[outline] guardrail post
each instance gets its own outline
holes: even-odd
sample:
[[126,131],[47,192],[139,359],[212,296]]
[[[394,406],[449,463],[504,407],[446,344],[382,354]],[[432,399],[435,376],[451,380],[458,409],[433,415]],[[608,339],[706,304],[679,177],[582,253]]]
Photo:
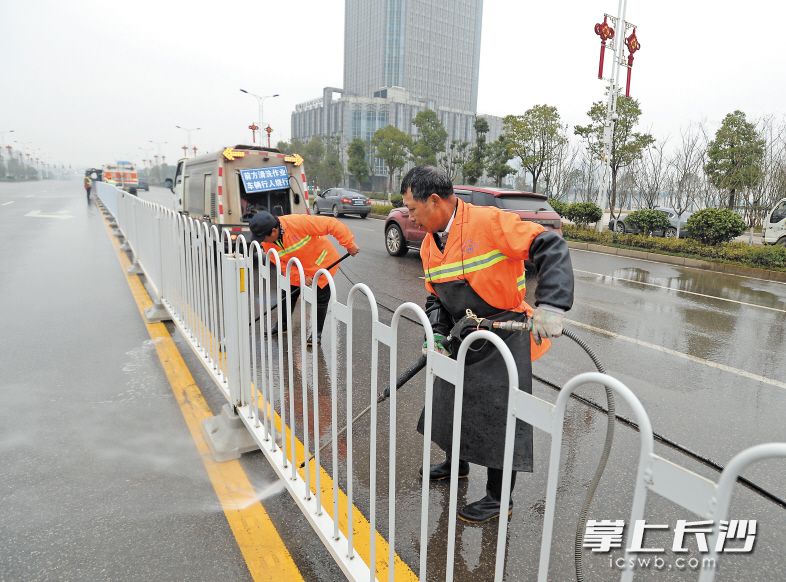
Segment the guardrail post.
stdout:
[[152,297],[153,305],[146,310],[144,314],[148,323],[156,323],[171,320],[171,316],[163,304],[161,300],[164,290],[165,269],[163,267],[162,223],[161,214],[157,214],[154,223],[154,238],[153,243],[157,249],[157,267],[156,271],[158,279],[155,286],[156,292]]
[[244,257],[222,255],[224,276],[222,281],[224,296],[226,336],[222,339],[227,363],[226,376],[229,388],[230,402],[223,406],[220,414],[203,421],[202,429],[214,459],[219,462],[239,458],[242,453],[258,449],[259,447],[237,413],[237,408],[243,406],[243,386],[250,386],[249,369],[249,333],[248,300],[250,284],[249,274]]

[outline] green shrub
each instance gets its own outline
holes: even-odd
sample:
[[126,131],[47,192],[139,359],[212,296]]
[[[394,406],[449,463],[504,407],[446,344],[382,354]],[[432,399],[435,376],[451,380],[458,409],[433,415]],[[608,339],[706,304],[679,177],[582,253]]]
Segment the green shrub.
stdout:
[[634,224],[643,232],[651,235],[653,231],[658,230],[665,231],[670,225],[668,218],[663,212],[651,209],[642,209],[631,212],[626,218],[626,222]]
[[688,218],[687,226],[692,236],[707,245],[713,245],[730,241],[744,232],[746,228],[746,224],[738,214],[728,209],[707,208],[699,211]]
[[569,203],[561,201],[557,199],[553,198],[549,198],[548,202],[555,211],[561,216],[565,216],[566,211],[569,205]]
[[653,237],[637,234],[617,234],[607,231],[599,233],[593,230],[566,224],[562,228],[565,239],[665,253],[707,260],[728,262],[755,267],[786,271],[786,247],[774,246],[752,246],[739,242],[731,242],[709,245],[694,239],[684,239]]
[[771,246],[756,246],[750,247],[748,262],[754,266],[775,269],[786,270],[786,247],[775,245]]
[[602,217],[603,213],[601,208],[597,205],[591,202],[575,202],[567,206],[564,216],[568,219],[577,224],[582,226],[599,221]]
[[386,216],[393,208],[393,206],[389,204],[376,204],[372,206],[372,213],[376,215],[382,215]]

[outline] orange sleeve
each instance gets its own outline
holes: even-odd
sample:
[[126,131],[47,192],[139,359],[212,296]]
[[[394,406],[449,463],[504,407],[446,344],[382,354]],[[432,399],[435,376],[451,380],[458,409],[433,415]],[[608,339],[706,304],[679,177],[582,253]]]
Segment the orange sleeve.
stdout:
[[529,259],[529,252],[532,241],[546,229],[542,225],[522,220],[514,213],[502,211],[497,211],[492,221],[492,231],[494,240],[497,241],[500,251],[509,258],[524,260]]
[[326,217],[302,215],[290,215],[288,222],[296,227],[299,233],[314,236],[333,236],[345,249],[355,244],[354,236],[351,231],[347,226],[336,219],[331,217]]

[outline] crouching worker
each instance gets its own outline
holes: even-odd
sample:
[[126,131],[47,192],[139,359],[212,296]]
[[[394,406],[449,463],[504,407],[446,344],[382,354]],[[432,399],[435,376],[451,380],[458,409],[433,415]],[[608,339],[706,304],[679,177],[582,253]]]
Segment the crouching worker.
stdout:
[[[335,248],[326,237],[331,235],[353,256],[359,252],[352,233],[348,227],[334,218],[305,215],[288,215],[277,217],[266,211],[260,211],[252,217],[249,223],[251,234],[251,242],[258,241],[265,251],[275,248],[280,256],[282,274],[286,274],[287,263],[291,257],[298,257],[303,267],[305,281],[301,282],[298,270],[293,268],[291,274],[292,312],[300,293],[300,285],[311,285],[317,271],[337,261],[339,256]],[[319,282],[319,288],[317,292],[317,314],[316,331],[309,336],[307,343],[311,344],[320,340],[331,295],[330,287],[326,278],[322,277]],[[282,309],[282,332],[287,330],[288,314]],[[329,270],[333,277],[338,272],[339,266],[337,265]],[[272,334],[277,334],[279,330],[277,324],[270,330]],[[284,305],[285,297],[282,291],[282,298],[280,304]]]
[[[401,192],[410,218],[427,232],[420,250],[428,296],[425,308],[440,350],[445,347],[439,343],[470,308],[480,318],[523,321],[530,315],[533,324],[532,333],[495,331],[510,349],[517,364],[519,389],[532,393],[532,361],[544,353],[550,345],[547,338],[561,336],[565,311],[572,307],[574,282],[568,247],[561,237],[537,224],[522,220],[515,214],[492,207],[481,207],[463,202],[454,193],[452,184],[445,171],[431,166],[420,166],[411,169],[402,181]],[[486,496],[460,509],[458,517],[467,522],[480,523],[499,517],[501,496],[508,395],[508,373],[501,354],[490,342],[476,342],[467,354],[464,381],[459,477],[467,478],[470,462],[487,468]],[[430,467],[429,479],[438,480],[450,478],[450,450],[453,426],[454,385],[438,378],[434,384],[431,440],[448,454],[445,461]],[[517,421],[511,487],[515,484],[516,472],[533,472],[533,437],[531,425]],[[531,261],[538,275],[534,310],[525,303],[525,260]],[[422,412],[418,426],[419,432],[423,433],[424,416]],[[512,511],[512,498],[507,512]]]

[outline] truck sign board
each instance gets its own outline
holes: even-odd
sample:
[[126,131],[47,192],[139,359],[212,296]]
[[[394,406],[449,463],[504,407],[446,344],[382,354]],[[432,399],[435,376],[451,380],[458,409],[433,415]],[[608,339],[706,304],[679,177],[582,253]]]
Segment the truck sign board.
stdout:
[[262,168],[242,169],[240,171],[246,193],[254,193],[289,188],[289,175],[286,166],[281,165]]

